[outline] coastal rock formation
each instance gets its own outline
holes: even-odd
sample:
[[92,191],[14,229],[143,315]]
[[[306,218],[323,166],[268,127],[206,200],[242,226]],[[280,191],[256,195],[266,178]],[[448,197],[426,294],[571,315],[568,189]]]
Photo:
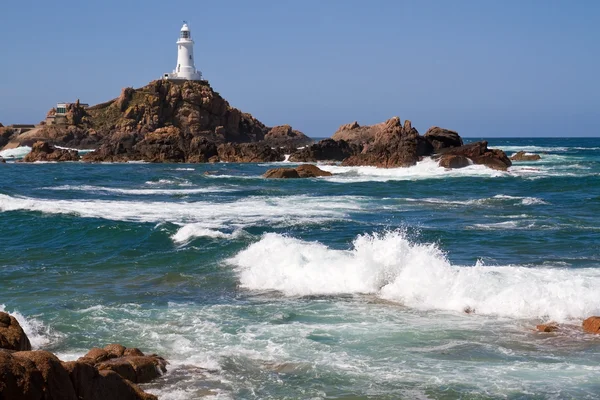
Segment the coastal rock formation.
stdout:
[[529,154],[524,151],[519,151],[511,156],[510,159],[513,161],[536,161],[541,159],[541,156],[537,154]]
[[4,312],[0,312],[0,349],[3,349],[19,351],[26,351],[31,350],[31,345],[28,338],[18,322],[14,317]]
[[423,138],[419,136],[418,131],[412,127],[411,122],[407,119],[402,126],[399,117],[395,117],[385,122],[383,126],[379,125],[376,133],[370,144],[366,144],[360,154],[351,156],[343,161],[342,165],[349,166],[360,166],[367,165],[385,168],[400,167],[405,167],[415,165],[423,151],[423,146],[419,144],[423,142]]
[[2,149],[11,139],[14,134],[14,130],[9,127],[4,127],[1,123],[0,126],[0,149]]
[[462,155],[457,155],[445,154],[440,157],[439,162],[439,166],[446,168],[452,169],[463,168],[471,165],[471,161],[466,157]]
[[481,141],[468,144],[463,146],[440,150],[438,153],[442,159],[452,156],[460,156],[465,157],[472,161],[475,164],[481,164],[493,169],[504,171],[513,164],[502,150],[494,149],[488,149],[487,145],[487,141]]
[[157,400],[156,396],[143,392],[135,383],[148,382],[166,371],[166,361],[155,355],[145,356],[137,349],[129,349],[117,344],[109,345],[102,349],[93,349],[77,361],[63,362],[50,352],[38,350],[32,352],[28,339],[15,318],[0,311],[0,399],[32,399],[97,400],[113,399],[134,400]]
[[300,131],[295,130],[294,131],[290,125],[282,125],[271,128],[264,136],[264,141],[269,145],[273,147],[284,147],[295,148],[311,144],[313,140]]
[[426,142],[430,144],[434,153],[436,153],[444,148],[459,147],[463,145],[462,139],[457,132],[438,127],[431,127],[423,136]]
[[360,152],[360,147],[357,145],[350,145],[347,141],[343,140],[324,139],[316,143],[296,151],[289,156],[289,161],[294,162],[306,162],[329,161],[342,161],[347,158]]
[[351,144],[355,144],[360,146],[374,142],[376,136],[382,131],[388,129],[389,125],[394,123],[400,118],[394,117],[388,121],[368,126],[361,126],[357,121],[347,124],[341,125],[331,138],[334,140],[343,140]]
[[262,177],[269,178],[306,178],[327,176],[331,176],[332,173],[322,170],[316,166],[311,164],[304,164],[294,168],[279,168],[269,169]]
[[253,162],[275,162],[284,160],[284,156],[281,151],[272,148],[268,145],[264,143],[244,143],[240,144],[230,143],[225,143],[218,146],[217,150],[219,160],[223,162],[236,162],[240,163]]
[[46,142],[39,141],[33,144],[31,152],[24,157],[23,162],[50,161],[79,161],[79,155],[76,150],[59,149]]
[[598,316],[593,316],[584,320],[582,326],[584,331],[588,333],[596,334],[600,334],[600,317]]

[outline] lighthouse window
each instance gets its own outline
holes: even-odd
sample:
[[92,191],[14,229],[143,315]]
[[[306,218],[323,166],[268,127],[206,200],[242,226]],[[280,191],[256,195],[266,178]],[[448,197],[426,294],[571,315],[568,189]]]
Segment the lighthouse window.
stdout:
[[189,37],[189,31],[182,31],[181,34],[181,38],[188,39]]
[[192,56],[190,54],[189,59],[192,60]]

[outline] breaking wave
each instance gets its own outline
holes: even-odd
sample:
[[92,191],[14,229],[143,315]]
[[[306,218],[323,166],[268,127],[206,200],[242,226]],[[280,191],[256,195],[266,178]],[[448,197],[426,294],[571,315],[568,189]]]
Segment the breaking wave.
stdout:
[[395,301],[416,309],[462,311],[468,307],[478,313],[519,318],[547,318],[560,321],[586,317],[600,312],[600,303],[596,291],[600,284],[600,269],[589,269],[531,268],[516,266],[459,266],[451,264],[436,244],[420,244],[409,241],[404,233],[395,231],[382,234],[360,235],[353,242],[351,250],[335,250],[316,242],[308,242],[274,233],[267,233],[258,241],[227,261],[235,266],[242,288],[261,291],[279,291],[288,296],[355,294],[372,294],[384,299]]

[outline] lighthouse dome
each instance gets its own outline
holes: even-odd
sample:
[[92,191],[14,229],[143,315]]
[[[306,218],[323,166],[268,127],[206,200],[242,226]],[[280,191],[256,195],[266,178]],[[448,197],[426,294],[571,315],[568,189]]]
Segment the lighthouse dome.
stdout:
[[181,29],[182,33],[184,31],[189,31],[189,28],[187,24],[188,23],[184,23]]

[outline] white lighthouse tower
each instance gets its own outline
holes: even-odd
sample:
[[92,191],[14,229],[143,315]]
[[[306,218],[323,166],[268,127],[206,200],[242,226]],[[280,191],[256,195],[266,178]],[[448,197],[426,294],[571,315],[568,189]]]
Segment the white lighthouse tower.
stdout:
[[202,80],[202,75],[200,71],[196,70],[194,62],[193,48],[194,42],[192,39],[191,32],[185,20],[180,32],[180,36],[177,42],[178,48],[177,68],[171,73],[164,74],[163,79],[170,80]]

